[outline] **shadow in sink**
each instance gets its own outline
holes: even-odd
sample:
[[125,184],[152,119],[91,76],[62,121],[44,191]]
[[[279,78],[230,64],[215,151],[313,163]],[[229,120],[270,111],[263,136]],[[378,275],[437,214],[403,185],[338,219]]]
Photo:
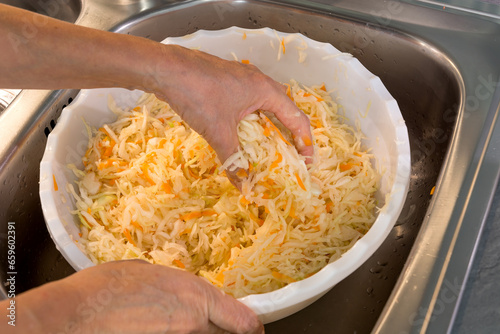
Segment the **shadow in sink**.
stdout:
[[[348,18],[322,12],[318,9],[269,2],[249,1],[191,1],[144,12],[115,28],[114,31],[146,37],[158,41],[170,36],[180,36],[202,29],[221,29],[233,26],[248,28],[270,27],[285,32],[299,32],[318,41],[330,43],[342,51],[352,53],[373,73],[379,76],[398,103],[409,130],[412,153],[412,174],[409,192],[402,214],[388,238],[374,255],[361,267],[319,300],[296,314],[266,326],[266,333],[331,333],[333,328],[339,333],[369,333],[376,322],[402,270],[424,217],[451,138],[462,97],[462,80],[455,67],[446,56],[422,41],[396,31]],[[18,150],[9,165],[0,171],[1,188],[0,221],[16,221],[17,246],[23,247],[24,256],[16,261],[19,265],[16,286],[18,293],[51,280],[63,277],[74,271],[59,255],[47,232],[38,197],[38,180],[39,162],[42,156],[49,122],[59,116],[61,105],[67,101],[69,94],[38,120],[38,131],[30,134],[30,138]],[[5,257],[0,257],[0,265],[3,271],[7,268]],[[0,240],[5,238],[6,226],[1,226]],[[3,241],[0,253],[7,254]],[[6,272],[0,273],[5,282]],[[19,187],[19,179],[25,185]]]
[[72,23],[76,22],[82,8],[81,0],[67,0],[63,1],[51,0],[0,0],[0,3],[6,4],[12,6],[17,7],[41,14]]

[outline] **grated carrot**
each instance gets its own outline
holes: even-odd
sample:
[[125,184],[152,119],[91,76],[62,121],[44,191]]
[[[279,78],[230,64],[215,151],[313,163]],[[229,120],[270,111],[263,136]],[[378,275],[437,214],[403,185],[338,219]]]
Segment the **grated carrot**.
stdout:
[[152,180],[150,176],[149,177],[148,163],[144,163],[141,167],[142,175],[142,177],[152,185],[153,185],[157,184]]
[[113,166],[113,164],[116,160],[112,158],[108,158],[110,159],[106,159],[100,163],[99,162],[98,169],[100,170],[104,170],[102,169],[108,168]]
[[251,219],[256,222],[260,226],[262,226],[264,222],[265,221],[256,216],[250,211],[248,211],[248,214]]
[[357,163],[353,163],[347,162],[349,163],[340,163],[339,168],[342,172],[347,171],[354,167],[354,166],[358,166],[361,164]]
[[164,148],[165,145],[167,141],[165,138],[163,138],[159,141],[158,146],[159,149]]
[[184,234],[190,234],[192,230],[191,228],[188,228],[184,229],[181,233],[180,231],[179,236],[183,235]]
[[53,173],[53,178],[54,190],[57,191],[58,191],[58,185],[56,181],[55,175]]
[[240,61],[244,64],[250,64],[250,61],[246,59],[244,59]]
[[202,216],[208,216],[217,215],[217,211],[210,209],[206,209],[208,210],[203,210],[201,213]]
[[239,178],[243,178],[248,177],[248,173],[243,169],[239,169],[236,174]]
[[162,189],[165,193],[169,194],[172,194],[173,193],[172,189],[170,185],[167,180],[167,182],[163,183],[161,187],[161,191]]
[[292,205],[290,208],[290,210],[288,216],[292,218],[297,219],[297,216],[296,215],[294,206]]
[[326,204],[326,210],[329,214],[330,213],[333,206],[333,202],[332,201],[328,201]]
[[144,231],[142,226],[137,223],[138,222],[132,221],[131,220],[131,225],[132,225],[138,229],[142,232]]
[[125,228],[123,233],[127,239],[132,245],[136,246],[136,245],[132,238],[129,230]]
[[250,204],[251,202],[247,200],[244,196],[241,196],[240,201],[241,204],[246,205]]
[[272,271],[272,276],[276,279],[283,282],[288,283],[292,283],[297,281],[293,278],[289,276],[276,271]]
[[187,221],[193,219],[198,218],[202,216],[202,212],[198,211],[193,211],[195,212],[191,212],[183,215],[182,214],[180,218],[185,221]]
[[271,170],[278,167],[280,162],[282,161],[282,155],[278,152],[276,152],[277,158],[272,164],[271,163],[270,170]]
[[291,94],[291,88],[290,84],[285,83],[284,85],[287,87],[286,94],[293,102],[293,98]]
[[173,261],[176,266],[180,268],[185,269],[185,265],[180,261],[176,259],[173,260]]
[[306,191],[306,188],[303,182],[302,181],[302,180],[297,172],[296,171],[295,176],[297,180],[298,185],[305,191]]
[[221,270],[215,277],[216,280],[222,284],[224,283],[224,270]]
[[265,127],[263,134],[267,137],[269,137],[271,134],[271,129],[269,127]]

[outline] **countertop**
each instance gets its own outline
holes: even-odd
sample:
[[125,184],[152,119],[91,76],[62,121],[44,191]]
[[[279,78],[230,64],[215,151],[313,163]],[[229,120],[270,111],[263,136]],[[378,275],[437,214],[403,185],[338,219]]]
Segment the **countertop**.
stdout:
[[500,329],[500,218],[500,185],[497,185],[496,193],[493,199],[491,208],[485,223],[483,230],[466,285],[462,300],[458,309],[453,332],[458,334],[481,333],[498,333]]

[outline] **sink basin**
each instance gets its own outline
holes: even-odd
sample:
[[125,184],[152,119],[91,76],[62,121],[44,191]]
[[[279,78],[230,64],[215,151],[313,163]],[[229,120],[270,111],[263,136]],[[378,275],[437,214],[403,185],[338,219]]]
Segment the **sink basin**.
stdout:
[[67,0],[63,1],[49,0],[0,0],[0,3],[6,4],[12,6],[17,7],[41,14],[72,23],[75,23],[80,14],[82,7],[82,0]]
[[[72,0],[66,1],[62,4],[54,0],[41,1],[35,0],[0,0],[0,3],[20,8],[55,18],[61,20],[73,23],[76,21],[80,14],[82,9],[82,4],[81,0]],[[20,90],[16,90],[0,89],[0,113],[7,108],[7,107],[15,98],[19,94]]]
[[[497,60],[500,55],[500,46],[492,46],[490,40],[500,34],[498,25],[476,17],[419,6],[410,2],[336,1],[330,0],[304,1],[184,1],[155,5],[138,13],[124,11],[122,6],[87,0],[87,14],[76,23],[162,41],[167,36],[180,36],[202,29],[221,29],[233,26],[248,28],[270,27],[285,32],[299,32],[313,39],[331,44],[342,51],[352,53],[363,65],[380,78],[398,103],[408,128],[412,153],[412,167],[410,189],[401,215],[387,240],[364,265],[312,305],[285,319],[266,325],[266,333],[331,333],[333,327],[338,333],[401,332],[418,332],[423,328],[447,328],[451,326],[458,295],[446,310],[436,315],[434,311],[440,291],[450,272],[450,263],[456,266],[451,280],[463,284],[480,226],[469,228],[469,239],[460,244],[460,257],[456,256],[456,236],[466,224],[463,220],[464,213],[471,205],[467,196],[473,189],[482,162],[480,153],[486,149],[488,134],[496,120],[491,110],[493,91],[487,83],[498,76]],[[65,105],[71,102],[78,90],[64,90],[55,92],[31,91],[16,100],[0,117],[0,239],[0,254],[6,254],[6,222],[15,222],[17,245],[24,246],[16,256],[16,289],[18,293],[52,280],[62,278],[74,272],[55,247],[45,227],[38,196],[39,165],[48,135]],[[495,186],[490,182],[474,200],[487,203]],[[475,206],[476,210],[468,213],[480,221],[488,207]],[[6,281],[6,256],[0,256],[0,277]],[[117,22],[116,13],[120,13],[121,23],[103,27],[103,22]]]

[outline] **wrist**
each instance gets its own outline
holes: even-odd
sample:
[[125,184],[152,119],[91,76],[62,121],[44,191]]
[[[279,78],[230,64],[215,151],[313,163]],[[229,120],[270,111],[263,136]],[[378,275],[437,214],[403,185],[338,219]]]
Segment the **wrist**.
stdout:
[[24,293],[16,297],[16,304],[18,308],[18,321],[15,326],[22,332],[39,333],[66,332],[78,326],[77,308],[80,302],[77,294],[66,286],[65,281],[58,281],[49,283]]

